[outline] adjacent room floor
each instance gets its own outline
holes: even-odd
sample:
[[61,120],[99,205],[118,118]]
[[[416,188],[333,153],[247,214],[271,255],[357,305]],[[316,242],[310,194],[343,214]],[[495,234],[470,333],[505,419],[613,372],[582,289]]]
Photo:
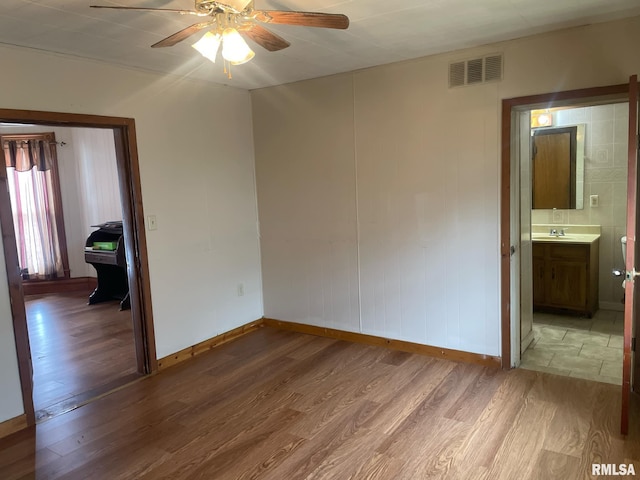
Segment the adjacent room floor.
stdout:
[[33,368],[34,392],[34,405],[38,419],[48,417],[75,407],[137,376],[134,341],[130,311],[119,311],[119,301],[88,305],[88,294],[84,292],[74,293],[35,295],[25,297],[25,303]]
[[623,327],[623,312],[603,310],[599,310],[591,319],[587,318],[541,313],[534,313],[534,341],[522,355],[521,368],[621,385],[622,381]]

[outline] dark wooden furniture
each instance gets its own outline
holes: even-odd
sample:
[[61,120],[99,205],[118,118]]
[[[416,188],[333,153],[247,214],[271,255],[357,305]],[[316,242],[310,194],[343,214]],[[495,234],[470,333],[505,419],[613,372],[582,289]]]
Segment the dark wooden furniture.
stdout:
[[[130,308],[129,288],[127,274],[127,269],[122,222],[117,220],[99,225],[93,225],[99,229],[90,234],[86,241],[85,254],[85,261],[93,265],[97,273],[97,287],[89,297],[90,305],[110,300],[117,299],[121,300],[120,305],[121,310]],[[92,249],[94,242],[117,242],[116,250],[100,250]]]
[[533,242],[533,282],[534,310],[561,311],[584,314],[590,317],[598,310],[598,240],[591,243],[555,243]]

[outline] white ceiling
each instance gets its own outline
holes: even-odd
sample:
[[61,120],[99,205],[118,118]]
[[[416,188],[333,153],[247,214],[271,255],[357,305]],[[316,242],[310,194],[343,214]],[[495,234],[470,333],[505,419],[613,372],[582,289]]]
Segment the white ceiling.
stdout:
[[267,27],[292,42],[290,48],[277,52],[269,52],[254,44],[255,58],[247,64],[233,67],[231,80],[223,73],[221,63],[213,64],[189,47],[201,34],[170,48],[151,49],[150,45],[173,33],[201,20],[197,17],[166,13],[90,9],[90,4],[167,8],[192,9],[195,3],[191,0],[0,0],[0,43],[21,46],[67,54],[160,72],[168,72],[241,88],[252,89],[364,68],[557,29],[640,15],[640,1],[633,0],[255,0],[255,9],[296,10],[346,14],[352,20],[348,31],[281,25]]

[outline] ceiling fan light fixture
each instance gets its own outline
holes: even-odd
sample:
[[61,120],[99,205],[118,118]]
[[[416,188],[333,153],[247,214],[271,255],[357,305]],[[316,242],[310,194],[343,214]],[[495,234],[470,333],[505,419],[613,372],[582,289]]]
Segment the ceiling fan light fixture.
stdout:
[[232,28],[226,28],[222,34],[222,54],[223,58],[233,65],[238,65],[243,64],[251,60],[255,55],[255,54],[248,45],[236,29]]
[[216,59],[217,53],[219,49],[222,39],[221,35],[219,33],[207,32],[200,40],[192,45],[201,55],[215,63]]

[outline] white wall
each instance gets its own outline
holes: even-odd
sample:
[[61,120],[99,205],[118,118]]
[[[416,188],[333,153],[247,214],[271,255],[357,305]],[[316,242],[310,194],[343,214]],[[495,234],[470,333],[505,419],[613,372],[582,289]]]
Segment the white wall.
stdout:
[[[145,213],[157,215],[158,229],[147,233],[147,238],[157,352],[159,358],[261,317],[263,313],[256,207],[250,97],[248,92],[170,76],[165,77],[76,58],[11,47],[0,46],[4,75],[0,76],[0,107],[5,108],[67,112],[135,118]],[[21,400],[16,366],[4,361],[0,370],[0,388],[6,395],[0,404],[0,422],[21,413],[10,406]],[[5,277],[0,274],[0,352],[15,352]],[[244,296],[238,297],[238,283],[244,283]]]
[[[96,230],[95,225],[114,220],[122,220],[122,209],[118,179],[117,164],[113,131],[108,129],[70,128],[71,140],[68,146],[74,153],[78,203],[74,207],[73,217],[69,218],[69,223],[74,224],[77,235],[69,252],[70,259],[73,252],[78,274],[74,275],[72,269],[72,276],[96,276],[96,271],[94,267],[84,261],[84,248],[86,240],[90,233]],[[72,205],[64,205],[65,212],[71,209]]]
[[356,171],[354,162],[353,85],[350,76],[338,76],[274,89],[255,94],[253,98],[256,129],[255,146],[258,158],[265,160],[257,164],[257,176],[260,181],[259,204],[262,250],[269,253],[263,258],[265,310],[269,317],[355,331],[359,331],[358,257],[356,219]]
[[[500,129],[501,99],[519,96],[627,82],[629,75],[640,72],[640,59],[633,46],[640,42],[640,17],[568,30],[376,68],[252,92],[258,192],[262,238],[265,316],[498,356],[500,351],[499,243]],[[455,89],[447,89],[447,67],[450,62],[502,51],[506,62],[503,82]]]

